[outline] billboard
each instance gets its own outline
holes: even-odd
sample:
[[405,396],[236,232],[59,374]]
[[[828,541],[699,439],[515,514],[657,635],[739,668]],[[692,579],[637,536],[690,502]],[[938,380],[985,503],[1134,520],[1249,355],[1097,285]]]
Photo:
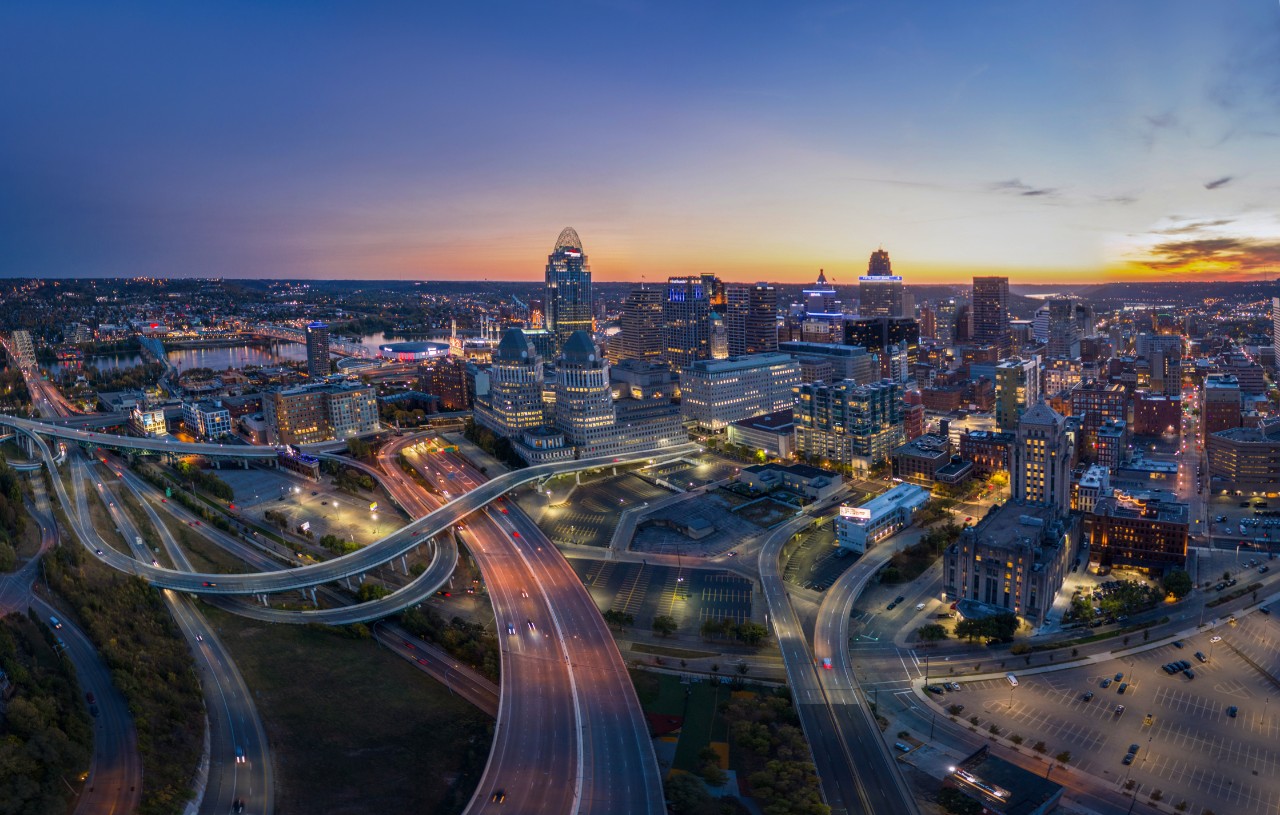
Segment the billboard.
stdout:
[[839,511],[841,517],[844,517],[859,521],[869,521],[871,518],[871,511],[861,507],[854,507],[842,506]]

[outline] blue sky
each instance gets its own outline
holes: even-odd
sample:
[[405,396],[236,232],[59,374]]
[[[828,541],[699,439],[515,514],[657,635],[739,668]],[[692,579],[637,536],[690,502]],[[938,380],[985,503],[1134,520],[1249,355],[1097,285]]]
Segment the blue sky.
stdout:
[[1024,282],[1158,276],[1280,274],[1280,3],[1222,2],[656,4],[620,1],[580,4],[263,3],[173,4],[6,4],[0,15],[0,274],[15,276],[172,276],[532,279],[563,225],[576,226],[599,279],[651,279],[693,271],[714,271],[731,280],[809,280],[820,266],[849,281],[882,244],[909,281],[962,280],[974,273],[1004,272]]

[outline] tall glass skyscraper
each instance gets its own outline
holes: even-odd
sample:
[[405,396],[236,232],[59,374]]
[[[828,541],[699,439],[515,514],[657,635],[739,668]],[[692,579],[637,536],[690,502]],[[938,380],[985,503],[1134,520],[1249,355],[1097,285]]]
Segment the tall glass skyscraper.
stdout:
[[1012,346],[1008,306],[1009,290],[1008,278],[1000,276],[982,276],[973,278],[972,293],[972,342],[979,344],[989,344],[997,347],[1002,357],[1009,354]]
[[593,321],[591,273],[578,235],[572,227],[566,227],[559,235],[546,267],[545,280],[545,325],[554,338],[554,349],[557,354],[574,331],[582,330],[592,333]]
[[306,325],[307,371],[311,377],[321,377],[328,376],[331,372],[329,325],[317,321]]
[[881,248],[870,256],[867,275],[859,277],[859,317],[900,317],[909,316],[906,311],[902,277],[893,274],[888,253]]

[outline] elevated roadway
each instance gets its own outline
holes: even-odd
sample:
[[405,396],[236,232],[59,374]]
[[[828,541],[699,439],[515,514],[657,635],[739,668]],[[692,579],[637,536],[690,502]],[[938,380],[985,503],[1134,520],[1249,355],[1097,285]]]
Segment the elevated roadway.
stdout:
[[911,815],[919,811],[883,742],[879,728],[852,679],[852,669],[838,674],[821,666],[810,649],[799,618],[790,602],[782,574],[781,558],[785,544],[793,536],[803,531],[841,500],[843,495],[807,508],[801,515],[776,529],[766,538],[759,555],[759,572],[772,623],[783,658],[794,703],[809,743],[825,798],[834,815]]

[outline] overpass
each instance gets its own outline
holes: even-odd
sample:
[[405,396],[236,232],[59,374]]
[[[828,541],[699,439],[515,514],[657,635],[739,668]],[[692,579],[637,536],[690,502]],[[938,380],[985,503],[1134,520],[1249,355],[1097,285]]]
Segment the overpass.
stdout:
[[[681,455],[700,448],[690,443],[673,447],[534,466],[501,475],[460,496],[356,552],[320,563],[291,569],[243,574],[196,573],[176,571],[142,563],[113,550],[105,550],[97,557],[118,570],[138,575],[158,587],[200,594],[235,595],[262,595],[302,590],[349,577],[360,577],[377,567],[404,555],[515,487],[556,475],[618,463],[629,463],[646,460],[655,456]],[[55,469],[52,453],[39,434],[51,431],[48,425],[4,416],[0,421],[33,436],[51,472]],[[225,448],[226,453],[262,451],[274,459],[274,448],[232,446]],[[220,445],[186,444],[178,442],[165,450],[172,452],[211,447],[223,449]],[[59,478],[55,477],[53,483],[64,506],[72,506]],[[70,433],[73,440],[98,435],[58,428],[55,433]],[[113,437],[128,442],[155,442],[150,440]],[[87,537],[81,536],[85,547],[89,546]]]

